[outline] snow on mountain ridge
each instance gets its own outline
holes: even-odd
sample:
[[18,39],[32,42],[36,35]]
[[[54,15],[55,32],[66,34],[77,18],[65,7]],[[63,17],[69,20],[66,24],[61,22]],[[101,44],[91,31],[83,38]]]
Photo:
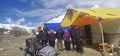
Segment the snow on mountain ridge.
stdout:
[[27,31],[31,29],[34,29],[34,27],[23,26],[21,25],[9,24],[4,24],[0,23],[0,28],[9,29],[7,30],[12,30],[13,27],[18,27],[26,30]]
[[66,13],[65,11],[64,13],[62,13],[61,15],[57,15],[59,16],[53,18],[47,22],[45,23],[60,23],[63,19]]

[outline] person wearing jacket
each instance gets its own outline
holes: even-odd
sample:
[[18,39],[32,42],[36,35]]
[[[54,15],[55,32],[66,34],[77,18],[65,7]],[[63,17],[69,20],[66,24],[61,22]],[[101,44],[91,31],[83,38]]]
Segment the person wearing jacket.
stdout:
[[71,50],[70,39],[70,35],[68,31],[69,30],[65,30],[63,36],[64,43],[66,51],[67,50]]
[[76,40],[76,51],[82,54],[83,54],[83,50],[84,51],[83,49],[82,38],[82,31],[79,27],[75,27]]
[[41,43],[43,47],[47,45],[48,41],[49,36],[48,38],[48,31],[47,33],[45,26],[41,32],[41,37],[40,37],[42,41],[42,43]]
[[62,44],[63,36],[63,32],[61,28],[61,27],[60,25],[56,33],[57,41],[57,46],[58,50],[62,50],[63,49]]
[[38,32],[40,33],[36,34],[35,38],[40,45],[41,45],[42,41],[42,34],[43,30],[42,32],[41,28],[40,26]]
[[56,36],[54,32],[55,31],[51,29],[49,33],[49,45],[53,47],[55,47],[55,44]]
[[70,33],[72,45],[72,50],[73,50],[77,49],[75,48],[76,44],[76,41],[75,36],[76,38],[75,30],[75,26],[72,25],[70,29]]

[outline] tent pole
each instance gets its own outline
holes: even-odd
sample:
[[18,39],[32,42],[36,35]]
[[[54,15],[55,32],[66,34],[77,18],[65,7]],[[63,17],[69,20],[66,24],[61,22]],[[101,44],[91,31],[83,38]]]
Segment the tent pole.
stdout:
[[99,21],[99,25],[102,37],[101,40],[102,38],[102,42],[103,46],[102,44],[103,50],[103,52],[104,56],[108,56],[107,55],[106,52],[107,54],[105,47],[104,43],[105,45],[104,40],[104,35],[102,26],[101,21],[100,19]]

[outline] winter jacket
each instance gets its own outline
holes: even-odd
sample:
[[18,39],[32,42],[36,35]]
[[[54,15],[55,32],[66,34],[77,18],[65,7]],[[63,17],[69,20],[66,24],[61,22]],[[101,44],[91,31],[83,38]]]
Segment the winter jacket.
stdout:
[[56,36],[54,33],[50,33],[49,36],[49,40],[55,42]]
[[82,30],[80,28],[76,28],[78,29],[75,29],[76,40],[78,40],[82,39]]
[[72,40],[75,40],[76,34],[75,35],[75,30],[73,29],[70,30],[70,35]]
[[64,32],[63,37],[64,41],[70,42],[70,36],[69,32]]
[[62,39],[63,35],[63,31],[60,29],[59,28],[56,34],[57,39]]
[[42,40],[48,40],[48,35],[47,31],[43,30],[42,33],[42,37],[41,35]]

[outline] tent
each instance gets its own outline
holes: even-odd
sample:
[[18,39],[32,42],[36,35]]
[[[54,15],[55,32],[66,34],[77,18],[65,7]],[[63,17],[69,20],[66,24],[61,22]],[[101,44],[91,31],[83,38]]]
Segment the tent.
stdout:
[[101,36],[103,47],[103,51],[105,56],[106,56],[106,52],[104,44],[104,36],[102,26],[102,24],[100,23],[105,22],[110,22],[111,21],[120,19],[120,8],[88,8],[86,9],[69,9],[66,14],[62,22],[61,21],[61,26],[64,27],[68,27],[72,25],[81,26],[83,26],[93,24],[99,23],[101,34],[102,38]]
[[[118,19],[120,18],[120,8],[89,8],[85,9],[68,9],[73,11],[71,11],[72,13],[73,14],[71,19],[68,18],[68,15],[69,11],[67,12],[62,22],[61,21],[61,26],[64,27],[69,27],[71,25],[84,26],[85,25],[98,23],[99,22],[98,17],[101,17],[102,18],[101,22],[108,22],[113,20]],[[110,19],[112,20],[109,20]]]
[[[59,26],[60,26],[60,24],[64,17],[66,12],[62,14],[57,17],[54,18],[43,24],[46,26],[46,30],[49,31],[51,29],[55,30],[56,31],[57,31]],[[69,30],[69,28],[65,27],[61,29],[64,31],[65,29]]]

